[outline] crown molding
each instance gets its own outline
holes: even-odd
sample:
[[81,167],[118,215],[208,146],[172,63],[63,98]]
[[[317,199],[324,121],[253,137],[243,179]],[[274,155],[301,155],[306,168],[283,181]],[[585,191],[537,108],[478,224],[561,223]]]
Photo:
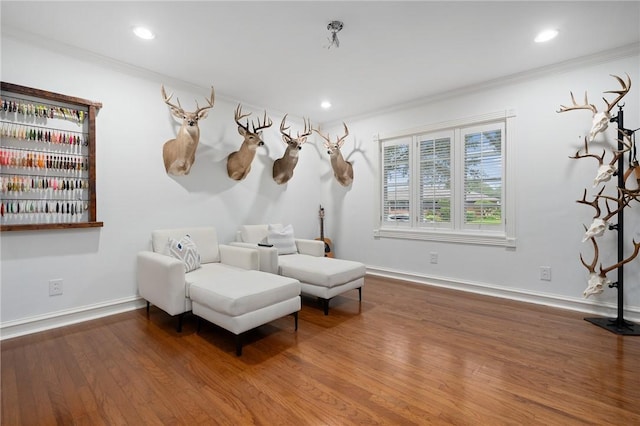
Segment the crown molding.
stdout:
[[637,42],[589,55],[564,61],[550,65],[529,70],[471,85],[461,87],[457,89],[446,91],[400,103],[384,108],[344,118],[338,121],[323,123],[323,126],[329,128],[340,125],[342,121],[358,121],[423,105],[470,94],[498,87],[516,84],[558,74],[586,66],[590,66],[640,55],[640,42]]

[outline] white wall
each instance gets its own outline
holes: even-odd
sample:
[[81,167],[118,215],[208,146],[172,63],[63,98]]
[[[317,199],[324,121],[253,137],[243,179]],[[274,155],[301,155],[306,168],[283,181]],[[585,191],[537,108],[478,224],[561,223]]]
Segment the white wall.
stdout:
[[[272,178],[272,162],[284,153],[285,145],[279,134],[279,125],[284,113],[269,110],[268,106],[243,105],[243,111],[262,115],[264,107],[275,124],[264,132],[265,145],[259,148],[250,173],[245,180],[238,182],[229,178],[226,169],[226,155],[238,149],[242,141],[234,121],[234,111],[238,101],[217,97],[214,107],[200,124],[201,138],[194,165],[188,177],[174,177],[166,174],[162,159],[162,144],[174,136],[179,127],[161,98],[160,86],[163,82],[168,92],[175,91],[185,109],[195,108],[195,99],[202,105],[210,89],[194,87],[153,74],[127,68],[96,58],[67,54],[4,37],[2,41],[2,80],[13,83],[103,103],[96,120],[97,166],[97,219],[104,222],[104,228],[60,230],[3,232],[1,236],[2,263],[1,320],[3,328],[52,316],[71,313],[81,309],[128,302],[136,298],[135,265],[136,252],[150,247],[150,233],[153,229],[189,225],[214,225],[217,229],[222,242],[234,240],[237,226],[247,223],[292,223],[297,237],[315,238],[319,232],[318,207],[321,202],[318,163],[326,160],[324,150],[317,149],[312,139],[303,147],[292,179],[286,185],[277,185]],[[48,297],[48,280],[63,278],[63,296]],[[295,111],[289,111],[288,121],[294,134],[302,124]]]
[[[358,152],[353,153],[355,176],[353,187],[345,196],[333,186],[324,188],[327,193],[335,192],[336,202],[327,206],[327,236],[333,239],[337,256],[363,261],[374,272],[431,283],[594,312],[612,312],[605,307],[616,307],[617,290],[608,288],[600,295],[584,300],[582,294],[589,274],[579,261],[579,254],[583,249],[587,262],[591,260],[592,247],[590,242],[582,243],[583,225],[591,224],[594,208],[576,203],[585,188],[595,195],[591,186],[598,165],[595,159],[575,160],[569,159],[583,144],[583,137],[591,127],[591,114],[588,110],[556,113],[561,105],[571,104],[569,91],[573,91],[581,101],[586,89],[591,102],[603,110],[602,91],[619,89],[619,84],[610,74],[624,76],[628,72],[633,83],[631,91],[624,99],[626,129],[640,128],[639,98],[640,75],[637,48],[624,50],[627,57],[613,59],[593,58],[588,62],[535,74],[458,95],[351,121],[348,126],[356,138],[342,148],[346,155],[357,146]],[[515,149],[515,182],[517,195],[516,212],[517,248],[509,248],[424,241],[374,238],[373,230],[377,225],[374,215],[379,151],[374,136],[513,108],[517,114],[515,140],[509,141],[509,149]],[[629,314],[637,318],[640,311],[640,263],[638,259],[624,268],[625,304]],[[625,210],[626,257],[633,249],[631,238],[640,241],[640,205]],[[610,230],[600,241],[600,258],[606,266],[616,262],[616,232]],[[552,282],[540,281],[539,266],[552,266]],[[611,123],[605,139],[615,147],[617,123]],[[429,264],[428,253],[433,251],[439,254],[438,264]],[[614,282],[618,276],[613,272],[608,275]],[[334,125],[333,132],[339,131],[339,125]]]
[[[47,319],[70,317],[85,310],[98,313],[136,307],[135,253],[148,247],[152,229],[185,225],[216,225],[221,241],[231,241],[240,223],[292,222],[297,236],[310,238],[318,235],[318,204],[326,206],[326,236],[333,239],[337,256],[365,262],[373,272],[590,311],[615,306],[616,291],[611,289],[584,302],[581,295],[586,283],[586,271],[577,259],[581,249],[590,252],[581,242],[582,224],[591,222],[590,208],[574,203],[593,179],[593,163],[568,159],[580,146],[591,121],[588,112],[555,113],[560,104],[569,103],[569,89],[581,94],[586,89],[595,103],[603,91],[617,88],[617,82],[608,75],[629,73],[635,86],[625,99],[627,128],[640,127],[638,54],[576,66],[507,83],[364,118],[348,120],[350,135],[342,151],[354,164],[355,179],[351,188],[343,188],[334,180],[320,139],[312,139],[303,150],[293,179],[286,186],[276,186],[271,177],[271,164],[285,149],[276,130],[284,112],[269,111],[269,106],[244,106],[255,114],[266,107],[276,125],[265,132],[265,147],[260,149],[247,180],[236,183],[226,175],[226,156],[241,144],[232,115],[238,100],[217,98],[215,107],[200,125],[202,134],[195,165],[188,177],[171,177],[164,172],[161,153],[162,145],[178,128],[160,97],[160,83],[178,95],[186,109],[208,94],[208,88],[199,88],[140,70],[134,70],[96,58],[4,37],[2,41],[2,80],[103,103],[97,119],[97,179],[98,219],[106,224],[103,228],[70,230],[3,232],[1,236],[2,279],[0,320],[5,336],[47,326]],[[374,239],[378,152],[372,136],[506,109],[517,110],[516,140],[510,143],[515,150],[517,245],[516,249],[410,240]],[[626,304],[630,314],[640,313],[639,262],[625,267]],[[628,239],[639,235],[637,207],[625,214]],[[55,278],[64,279],[64,295],[48,297],[48,280]],[[552,282],[539,281],[539,266],[552,266]],[[430,251],[439,252],[439,263],[433,266],[424,260]],[[332,126],[331,133],[342,132],[341,126]],[[615,133],[611,129],[607,137],[612,141]]]

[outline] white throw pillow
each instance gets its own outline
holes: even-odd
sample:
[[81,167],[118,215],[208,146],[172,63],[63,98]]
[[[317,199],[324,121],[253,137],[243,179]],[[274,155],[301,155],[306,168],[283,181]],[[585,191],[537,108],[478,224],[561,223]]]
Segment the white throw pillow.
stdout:
[[201,258],[196,245],[188,234],[187,234],[179,240],[179,241],[173,238],[169,238],[168,243],[168,248],[170,255],[182,261],[185,267],[185,272],[189,272],[199,268],[200,266]]
[[278,251],[278,255],[291,254],[297,253],[297,248],[295,243],[294,232],[291,224],[281,228],[277,228],[269,224],[268,229],[268,243],[273,245]]

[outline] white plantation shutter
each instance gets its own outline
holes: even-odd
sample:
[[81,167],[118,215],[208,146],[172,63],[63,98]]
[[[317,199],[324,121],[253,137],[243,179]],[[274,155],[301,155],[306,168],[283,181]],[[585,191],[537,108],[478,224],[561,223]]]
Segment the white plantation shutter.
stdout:
[[410,165],[409,144],[411,140],[405,138],[400,140],[394,140],[386,142],[382,145],[382,172],[383,176],[382,189],[382,221],[391,224],[398,224],[400,225],[409,223],[410,202],[409,191],[411,181],[410,176]]
[[411,239],[515,247],[515,186],[513,180],[514,133],[516,118],[514,110],[504,110],[472,117],[448,121],[380,136],[376,139],[380,148],[380,175],[376,213],[381,220],[373,233],[377,237]]
[[419,160],[418,196],[419,202],[418,221],[420,225],[426,226],[439,227],[443,226],[450,227],[451,223],[451,217],[452,193],[451,189],[452,177],[452,152],[451,145],[452,137],[448,135],[442,135],[434,136],[424,135],[418,138]]
[[503,162],[502,158],[504,126],[493,124],[493,125],[463,129],[464,151],[464,221],[465,227],[476,229],[502,227],[502,190]]

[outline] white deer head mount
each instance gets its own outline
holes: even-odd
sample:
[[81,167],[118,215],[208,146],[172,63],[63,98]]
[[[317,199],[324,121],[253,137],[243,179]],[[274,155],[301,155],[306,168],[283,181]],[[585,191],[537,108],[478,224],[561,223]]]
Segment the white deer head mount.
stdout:
[[284,142],[287,146],[285,152],[281,158],[274,161],[272,174],[274,180],[277,184],[281,185],[287,182],[292,178],[294,169],[297,164],[299,151],[302,149],[302,145],[306,142],[307,138],[312,132],[310,121],[303,118],[304,122],[304,130],[302,134],[298,132],[295,138],[290,135],[289,127],[285,125],[287,115],[285,115],[282,120],[280,127],[280,131]]
[[630,262],[635,259],[640,252],[640,243],[636,243],[633,239],[634,250],[632,254],[628,257],[604,269],[600,263],[600,271],[596,274],[596,266],[599,256],[599,252],[596,239],[592,237],[591,239],[594,249],[594,257],[591,263],[587,265],[581,253],[580,256],[581,263],[586,267],[589,272],[588,285],[582,294],[585,298],[595,294],[602,293],[605,285],[611,286],[611,280],[606,277],[607,273],[619,268],[625,264]]
[[[609,228],[610,224],[609,220],[619,213],[624,207],[626,207],[633,198],[620,189],[618,189],[618,198],[608,196],[602,194],[606,187],[603,187],[591,202],[587,201],[586,196],[587,191],[585,188],[582,200],[577,200],[578,203],[589,205],[595,208],[596,213],[591,224],[586,230],[582,242],[584,242],[588,239],[598,237],[603,235],[605,231]],[[607,209],[607,214],[601,218],[601,211],[599,205],[599,201],[601,198],[605,200],[605,205]],[[609,200],[612,200],[618,207],[612,210],[609,204]]]
[[172,115],[183,122],[175,138],[166,142],[163,147],[163,157],[166,173],[173,175],[188,175],[195,160],[195,154],[199,141],[200,132],[198,125],[198,121],[207,117],[208,110],[212,108],[214,104],[214,90],[212,86],[211,91],[210,98],[206,99],[208,105],[204,107],[199,107],[196,100],[196,110],[193,112],[185,112],[177,98],[177,105],[170,103],[173,93],[167,97],[164,86],[165,85],[161,85],[161,93],[164,101],[170,108]]
[[[252,113],[242,114],[241,104],[238,104],[233,118],[238,126],[238,132],[244,139],[239,150],[231,153],[227,159],[227,169],[229,177],[235,180],[242,180],[247,176],[251,169],[251,164],[254,158],[258,146],[264,145],[262,138],[262,130],[269,127],[273,124],[271,119],[267,119],[266,110],[264,114],[263,123],[258,117],[257,125],[251,122],[253,131],[249,129],[249,121],[247,117]],[[247,118],[246,124],[242,124],[241,119]]]
[[329,135],[325,136],[321,133],[319,129],[314,129],[325,141],[324,145],[327,149],[334,174],[335,177],[342,186],[349,186],[353,181],[353,168],[351,162],[344,160],[341,152],[341,148],[344,143],[345,138],[350,134],[345,123],[343,123],[345,133],[342,137],[338,137],[335,143],[331,142]]
[[561,109],[556,112],[563,112],[580,109],[587,109],[593,112],[593,117],[592,126],[588,137],[589,141],[593,141],[596,135],[604,131],[608,128],[608,124],[611,118],[611,111],[620,100],[629,92],[631,85],[631,81],[629,75],[627,74],[627,82],[623,81],[620,77],[611,74],[621,85],[621,90],[614,90],[603,92],[606,93],[614,93],[618,96],[611,102],[609,102],[603,97],[604,102],[608,105],[606,111],[598,112],[596,106],[588,102],[587,94],[585,91],[584,102],[581,106],[577,103],[572,92],[570,92],[571,98],[573,105],[569,107],[561,105]]
[[608,222],[600,218],[595,218],[591,224],[586,230],[582,240],[583,243],[590,238],[598,237],[603,235],[606,229],[608,228],[609,224]]
[[588,145],[586,136],[585,138],[585,153],[581,155],[579,151],[573,156],[568,158],[576,159],[592,157],[598,160],[599,166],[596,173],[596,177],[594,178],[593,187],[597,187],[601,183],[606,182],[610,180],[612,176],[616,175],[617,171],[617,165],[618,161],[623,154],[631,149],[631,144],[624,139],[620,140],[624,147],[621,151],[615,151],[612,159],[608,164],[604,164],[604,157],[607,151],[603,149],[603,153],[599,156],[588,152]]

